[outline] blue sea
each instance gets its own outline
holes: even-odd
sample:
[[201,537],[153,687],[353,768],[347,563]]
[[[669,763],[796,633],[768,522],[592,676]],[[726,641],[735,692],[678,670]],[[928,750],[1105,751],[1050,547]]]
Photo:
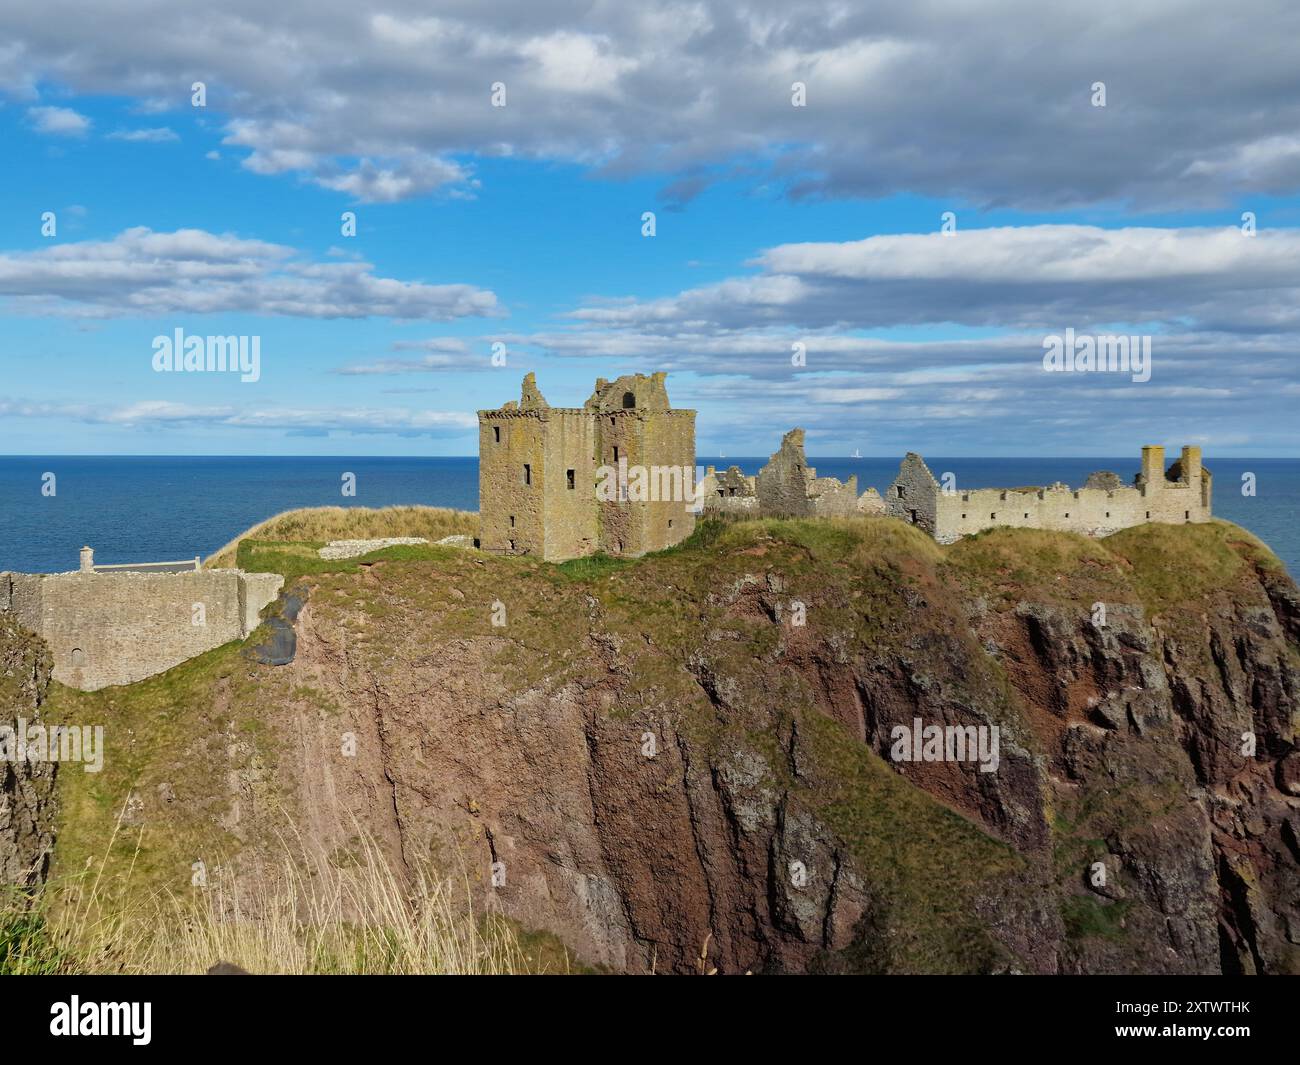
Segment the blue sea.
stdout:
[[[421,504],[477,510],[477,464],[475,457],[386,458],[121,456],[69,457],[0,456],[0,570],[53,573],[77,568],[79,547],[90,544],[99,563],[175,560],[209,555],[250,526],[282,510],[308,506]],[[1300,575],[1300,459],[1218,459],[1206,456],[1215,477],[1214,513],[1244,526],[1269,543],[1293,575]],[[961,487],[1007,487],[1063,481],[1077,488],[1094,469],[1113,469],[1128,483],[1137,469],[1133,458],[926,458],[936,476],[952,471]],[[860,491],[871,485],[883,492],[898,470],[899,457],[837,458],[811,458],[819,474],[843,479],[856,473]],[[753,474],[767,461],[765,457],[699,458],[700,465],[737,466]],[[341,496],[344,473],[356,474],[356,497]],[[1244,473],[1255,474],[1256,495],[1242,495]],[[54,474],[54,495],[42,494],[47,474]]]

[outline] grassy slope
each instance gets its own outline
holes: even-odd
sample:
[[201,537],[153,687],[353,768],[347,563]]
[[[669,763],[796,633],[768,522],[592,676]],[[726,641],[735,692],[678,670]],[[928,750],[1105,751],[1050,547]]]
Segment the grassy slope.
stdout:
[[[470,638],[497,636],[484,605],[500,597],[508,606],[510,639],[495,666],[515,686],[560,682],[596,667],[582,654],[591,598],[599,602],[602,626],[629,647],[650,645],[655,653],[628,655],[641,705],[615,708],[615,714],[671,706],[694,741],[716,749],[737,741],[768,754],[774,782],[792,788],[858,857],[881,901],[883,919],[898,936],[895,957],[922,970],[960,970],[989,964],[992,950],[967,902],[993,882],[1013,882],[1019,856],[899,777],[844,729],[815,709],[817,697],[796,674],[752,666],[775,648],[780,630],[765,618],[737,617],[717,604],[716,595],[749,574],[771,569],[784,575],[790,595],[817,605],[808,615],[819,639],[876,645],[902,639],[918,623],[902,594],[908,587],[1005,598],[1043,596],[1087,604],[1099,595],[1166,611],[1234,578],[1246,564],[1276,565],[1255,538],[1228,524],[1141,527],[1103,541],[1027,530],[995,530],[942,549],[919,531],[887,518],[822,522],[773,520],[702,524],[689,542],[637,561],[595,558],[554,565],[445,548],[392,548],[360,560],[324,562],[298,545],[245,542],[239,562],[255,569],[276,569],[311,585],[322,620],[333,610],[342,625],[362,614],[366,624],[350,629],[353,646],[392,668],[390,625]],[[128,792],[153,793],[165,782],[184,800],[167,805],[164,817],[118,837],[112,862],[144,886],[173,884],[197,856],[235,854],[240,844],[222,824],[225,784],[209,767],[229,760],[267,790],[256,801],[272,803],[277,749],[266,723],[298,696],[318,700],[319,693],[290,692],[283,673],[253,663],[229,644],[139,684],[87,694],[57,687],[49,712],[57,718],[112,723],[103,774],[63,774],[64,803],[56,872],[74,871],[103,851]],[[739,680],[736,703],[756,712],[718,712],[682,663],[705,647],[716,668]],[[795,720],[828,772],[816,788],[791,779],[777,742]],[[381,559],[381,595],[355,576],[360,562]],[[998,676],[969,678],[986,693],[997,688]],[[1004,713],[1014,719],[1014,698],[1004,693]]]

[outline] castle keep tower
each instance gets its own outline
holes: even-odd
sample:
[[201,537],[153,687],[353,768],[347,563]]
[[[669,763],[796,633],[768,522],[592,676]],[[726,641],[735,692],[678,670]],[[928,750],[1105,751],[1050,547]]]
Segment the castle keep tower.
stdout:
[[665,386],[665,372],[629,375],[610,382],[601,378],[583,408],[552,408],[541,394],[531,373],[524,378],[520,399],[497,410],[480,411],[480,539],[482,550],[505,554],[529,554],[552,562],[601,552],[629,557],[671,546],[688,536],[694,527],[694,410],[671,410]]

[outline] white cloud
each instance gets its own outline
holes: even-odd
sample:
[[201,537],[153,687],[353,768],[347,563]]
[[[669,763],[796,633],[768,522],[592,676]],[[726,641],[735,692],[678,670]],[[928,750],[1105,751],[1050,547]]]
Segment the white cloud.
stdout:
[[29,314],[86,317],[228,312],[318,318],[357,318],[375,316],[399,319],[444,320],[468,316],[494,316],[501,313],[494,292],[466,284],[433,285],[376,276],[370,263],[356,261],[321,263],[300,259],[290,247],[195,229],[162,233],[136,226],[109,240],[66,243],[32,252],[0,253],[0,297],[9,297],[9,309]]
[[90,130],[92,123],[89,118],[69,108],[53,106],[30,107],[26,112],[36,132],[49,135],[68,137],[84,137]]
[[[0,86],[24,94],[37,84],[133,98],[139,111],[186,107],[198,59],[209,88],[209,107],[252,170],[269,175],[294,172],[359,198],[406,198],[468,182],[473,154],[575,161],[617,173],[671,173],[678,196],[703,188],[702,171],[741,162],[739,172],[798,195],[879,197],[905,191],[963,203],[1044,209],[1103,202],[1149,206],[1229,204],[1242,194],[1287,194],[1300,189],[1300,158],[1290,131],[1300,127],[1300,91],[1287,47],[1225,47],[1247,25],[1266,26],[1270,41],[1300,38],[1300,9],[1293,5],[1188,0],[1154,18],[1147,7],[1124,0],[1036,7],[1030,19],[1021,0],[904,0],[867,5],[815,2],[788,7],[761,0],[652,0],[575,6],[556,0],[454,6],[433,18],[410,0],[397,0],[378,15],[345,0],[281,0],[273,10],[248,0],[221,5],[86,5],[80,0],[13,0],[0,13]],[[1187,79],[1214,70],[1214,88],[1188,105]],[[1108,80],[1108,107],[1091,107],[1090,85]],[[508,87],[508,106],[492,108],[489,87],[498,80]],[[807,83],[808,107],[791,107],[790,85]]]
[[1137,227],[1107,228],[1085,225],[1037,225],[956,230],[951,234],[935,233],[874,236],[859,241],[785,244],[765,252],[757,261],[771,273],[871,281],[924,279],[938,281],[1106,283],[1174,278],[1187,279],[1203,275],[1265,277],[1300,266],[1300,230],[1266,230],[1256,238],[1247,238],[1238,227],[1170,228]]
[[1148,328],[1195,323],[1202,328],[1250,333],[1300,330],[1300,229],[1263,229],[1250,238],[1235,227],[1168,228],[1039,225],[869,237],[859,241],[786,244],[765,251],[753,261],[763,272],[690,289],[665,298],[593,301],[570,312],[577,323],[642,332],[722,333],[776,323],[795,329],[852,329],[951,324],[985,327],[1058,329],[1115,323],[1146,323]]
[[317,175],[314,180],[324,187],[348,194],[357,200],[370,203],[394,203],[427,193],[447,185],[465,184],[469,179],[468,172],[458,164],[435,158],[426,157],[416,160],[406,160],[391,167],[381,167],[369,160],[363,160],[351,170],[333,176]]
[[159,143],[176,141],[180,139],[174,130],[167,127],[155,127],[124,130],[116,130],[108,134],[108,139],[132,142]]

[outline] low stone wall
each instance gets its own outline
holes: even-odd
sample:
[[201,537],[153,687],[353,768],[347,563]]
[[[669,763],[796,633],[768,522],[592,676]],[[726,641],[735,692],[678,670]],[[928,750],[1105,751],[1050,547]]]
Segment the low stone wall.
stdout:
[[275,599],[284,580],[280,575],[227,569],[178,573],[78,572],[55,574],[0,573],[0,610],[12,613],[23,627],[43,637],[54,659],[54,680],[87,691],[137,681],[161,672],[224,643],[245,637],[257,626],[261,610]]
[[322,559],[331,560],[343,559],[361,556],[377,550],[393,546],[428,544],[428,539],[420,537],[390,537],[392,538],[338,540],[330,542],[318,550],[318,554]]
[[838,517],[851,516],[857,513],[858,496],[856,476],[851,476],[847,483],[831,477],[815,477],[808,483],[807,496],[812,515],[816,517]]
[[855,503],[855,511],[860,514],[884,514],[886,509],[884,501],[878,492],[874,487],[868,487],[861,495]]

